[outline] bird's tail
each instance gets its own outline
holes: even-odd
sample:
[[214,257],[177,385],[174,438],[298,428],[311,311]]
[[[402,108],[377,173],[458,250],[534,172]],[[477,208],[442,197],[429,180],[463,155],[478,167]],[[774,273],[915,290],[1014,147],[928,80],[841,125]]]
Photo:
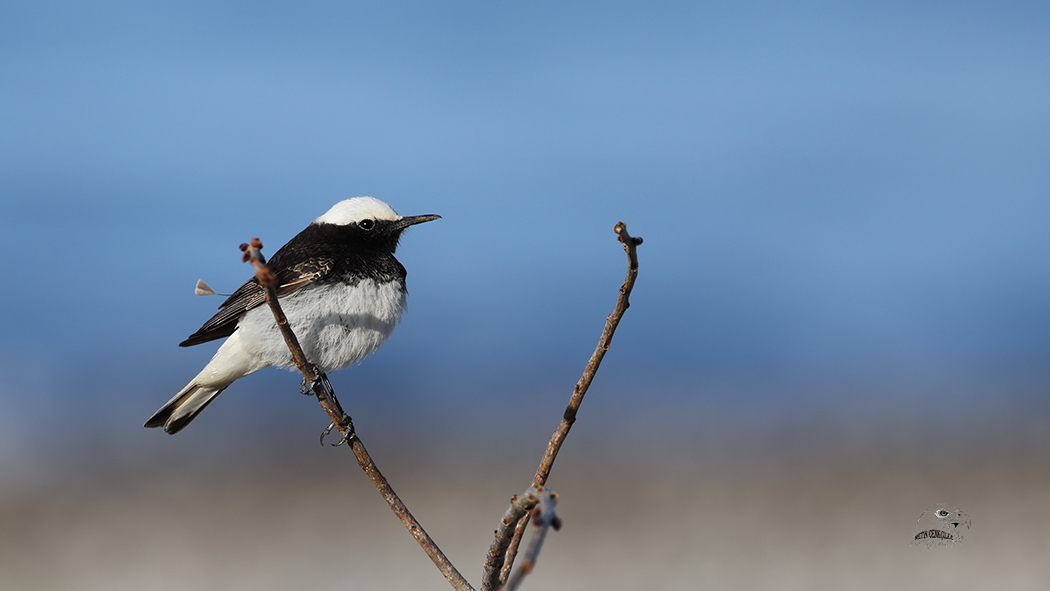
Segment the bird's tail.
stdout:
[[148,428],[163,427],[165,432],[169,434],[175,434],[186,426],[215,398],[229,385],[225,384],[217,387],[200,385],[196,380],[189,384],[177,394],[147,420],[144,426]]

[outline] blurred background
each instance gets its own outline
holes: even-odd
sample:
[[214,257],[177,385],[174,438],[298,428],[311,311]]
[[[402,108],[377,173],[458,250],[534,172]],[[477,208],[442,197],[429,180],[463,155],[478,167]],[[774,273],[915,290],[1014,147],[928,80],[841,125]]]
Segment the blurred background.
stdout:
[[[444,219],[408,231],[397,255],[409,270],[410,310],[383,350],[331,379],[378,464],[424,525],[473,584],[509,495],[524,491],[613,305],[627,262],[610,229],[620,219],[645,240],[633,301],[550,478],[566,526],[550,537],[526,589],[1045,589],[1050,521],[1050,243],[1050,6],[1033,2],[734,3],[450,3],[0,2],[0,244],[5,287],[0,294],[0,589],[286,589],[338,584],[348,589],[449,588],[357,468],[350,451],[316,444],[326,417],[292,373],[269,369],[237,382],[178,437],[140,426],[208,361],[217,345],[175,346],[212,314],[222,298],[192,296],[198,277],[227,294],[250,276],[236,245],[258,235],[270,254],[336,201],[373,194],[404,214],[439,213]],[[964,543],[930,551],[907,546],[921,511],[937,502],[955,504],[973,519]]]

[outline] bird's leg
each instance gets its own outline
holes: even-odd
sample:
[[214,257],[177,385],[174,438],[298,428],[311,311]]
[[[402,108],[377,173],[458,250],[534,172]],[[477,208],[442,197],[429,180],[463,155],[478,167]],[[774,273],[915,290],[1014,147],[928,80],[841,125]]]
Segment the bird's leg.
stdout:
[[325,390],[329,396],[335,399],[335,393],[333,388],[330,383],[326,373],[318,372],[319,377]]

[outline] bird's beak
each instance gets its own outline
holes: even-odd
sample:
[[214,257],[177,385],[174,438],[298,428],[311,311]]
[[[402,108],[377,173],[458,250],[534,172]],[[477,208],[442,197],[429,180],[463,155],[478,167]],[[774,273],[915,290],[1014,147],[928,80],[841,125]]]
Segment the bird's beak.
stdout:
[[410,226],[439,219],[442,217],[434,214],[426,214],[428,215],[408,216],[402,217],[396,222],[394,224],[395,229],[402,230]]

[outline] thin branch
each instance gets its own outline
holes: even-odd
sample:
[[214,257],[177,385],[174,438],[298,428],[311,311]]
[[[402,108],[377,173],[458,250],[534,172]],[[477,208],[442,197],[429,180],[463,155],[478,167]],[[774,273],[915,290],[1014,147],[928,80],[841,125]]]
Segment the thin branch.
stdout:
[[322,407],[332,420],[333,426],[337,428],[345,441],[349,442],[359,464],[391,508],[441,572],[454,588],[460,591],[474,591],[472,587],[451,563],[413,516],[394,491],[372,460],[360,439],[355,433],[349,416],[342,410],[326,376],[308,362],[296,337],[290,327],[278,301],[273,273],[267,268],[261,252],[262,244],[257,237],[248,244],[241,244],[241,250],[245,253],[242,260],[253,263],[256,277],[265,291],[265,299],[290,350],[295,364],[311,387]]
[[[628,257],[628,270],[613,312],[608,316],[599,342],[574,390],[560,423],[550,439],[547,449],[534,478],[533,487],[544,488],[558,453],[574,422],[583,398],[590,386],[611,343],[613,335],[623,315],[630,306],[629,297],[633,289],[638,273],[637,247],[643,243],[643,238],[630,236],[624,222],[620,221],[613,228]],[[501,567],[501,582],[507,582],[529,515],[527,514],[520,518]]]
[[534,478],[533,485],[539,487],[545,485],[556,457],[575,420],[580,405],[595,376],[604,357],[610,346],[615,331],[623,315],[629,307],[629,297],[635,283],[638,273],[637,246],[642,243],[642,238],[629,236],[625,223],[621,221],[615,225],[614,229],[628,256],[628,268],[624,284],[621,286],[616,304],[612,313],[608,316],[599,342],[574,390],[561,422],[551,438],[544,456]]
[[242,260],[251,263],[255,272],[255,277],[264,290],[264,297],[274,316],[277,325],[291,353],[293,361],[317,397],[320,404],[332,420],[333,426],[337,427],[347,440],[353,439],[354,434],[353,426],[349,416],[343,411],[328,383],[327,378],[308,362],[296,336],[289,325],[277,296],[275,283],[276,279],[271,270],[266,266],[266,262],[261,252],[262,244],[258,238],[252,238],[251,242],[240,246],[243,253]]
[[560,520],[555,514],[554,510],[558,496],[554,491],[545,490],[541,496],[539,504],[531,511],[532,521],[534,525],[534,533],[520,565],[508,579],[504,588],[508,591],[516,591],[525,576],[531,572],[543,543],[547,532],[549,528],[560,529]]

